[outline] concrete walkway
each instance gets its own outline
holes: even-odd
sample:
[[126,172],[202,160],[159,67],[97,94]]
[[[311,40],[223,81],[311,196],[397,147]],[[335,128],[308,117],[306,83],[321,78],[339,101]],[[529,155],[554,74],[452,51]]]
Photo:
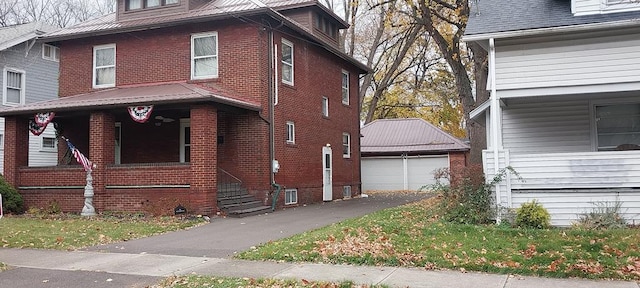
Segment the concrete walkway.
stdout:
[[635,282],[615,281],[596,281],[577,279],[555,279],[535,277],[528,277],[452,271],[431,271],[415,268],[377,267],[321,264],[299,264],[236,260],[219,258],[148,254],[108,253],[81,251],[66,252],[62,251],[17,249],[0,249],[0,260],[17,268],[0,273],[0,287],[146,287],[158,282],[164,277],[193,274],[234,277],[292,279],[300,279],[324,281],[337,281],[350,280],[356,283],[367,284],[383,284],[393,287],[435,287],[518,288],[567,287],[596,288],[608,287],[615,288],[639,288]]
[[209,224],[192,229],[141,239],[89,248],[82,251],[62,251],[0,248],[0,260],[12,268],[0,273],[0,287],[27,288],[50,287],[149,287],[169,276],[195,274],[219,276],[261,278],[300,279],[326,281],[339,281],[348,280],[364,284],[383,284],[393,287],[509,287],[515,288],[568,287],[586,287],[639,288],[635,282],[615,281],[594,281],[578,279],[554,279],[535,277],[525,277],[454,271],[429,271],[417,268],[377,267],[319,264],[301,264],[236,260],[228,258],[235,253],[268,241],[282,238],[346,219],[360,216],[378,210],[403,204],[427,197],[423,194],[408,194],[390,197],[379,196],[307,206],[259,216],[238,219],[228,218],[215,219]]

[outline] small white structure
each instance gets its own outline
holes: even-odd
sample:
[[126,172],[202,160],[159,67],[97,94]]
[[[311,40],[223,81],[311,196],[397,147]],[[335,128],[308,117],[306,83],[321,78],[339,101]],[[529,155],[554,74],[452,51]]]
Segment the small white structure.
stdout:
[[469,115],[477,121],[486,123],[488,148],[483,151],[484,170],[488,179],[509,165],[521,176],[522,181],[511,175],[495,189],[497,202],[504,207],[518,208],[523,202],[536,199],[551,213],[553,225],[568,226],[583,213],[591,211],[596,203],[621,202],[625,218],[636,223],[640,220],[640,97],[640,1],[584,0],[560,1],[539,0],[506,2],[497,0],[480,1],[472,10],[464,41],[480,43],[489,53],[489,71],[487,87],[492,97]]

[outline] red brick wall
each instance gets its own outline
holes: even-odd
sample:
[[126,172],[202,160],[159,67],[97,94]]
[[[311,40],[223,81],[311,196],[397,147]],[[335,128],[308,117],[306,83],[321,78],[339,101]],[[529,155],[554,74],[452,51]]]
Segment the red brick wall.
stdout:
[[[260,101],[263,108],[260,112],[237,110],[222,111],[219,106],[172,106],[174,113],[190,111],[190,115],[178,115],[175,122],[154,126],[153,121],[145,124],[132,123],[120,114],[96,113],[91,117],[85,116],[67,118],[65,133],[81,151],[87,151],[89,158],[99,159],[105,165],[113,162],[113,121],[122,121],[122,163],[178,162],[179,117],[191,117],[192,144],[199,143],[200,150],[192,150],[191,177],[186,177],[182,169],[175,166],[143,168],[144,172],[129,172],[124,168],[106,167],[97,176],[97,184],[116,185],[191,184],[191,189],[174,188],[119,189],[99,188],[95,200],[97,210],[134,210],[148,204],[155,207],[157,202],[169,201],[179,195],[200,213],[215,213],[216,173],[218,165],[241,179],[247,188],[262,199],[270,189],[269,132],[267,32],[252,24],[227,21],[204,23],[106,36],[92,37],[61,42],[60,95],[64,97],[93,91],[91,85],[93,45],[116,43],[116,86],[172,81],[190,81],[190,34],[211,31],[218,31],[219,78],[194,82],[206,85],[214,85],[248,99]],[[295,85],[284,85],[278,78],[279,103],[275,110],[275,156],[282,168],[276,175],[276,182],[288,188],[298,188],[300,204],[322,201],[322,147],[329,143],[333,149],[333,183],[334,199],[342,198],[342,186],[350,185],[354,196],[359,194],[360,177],[358,79],[357,68],[315,45],[290,36],[284,36],[294,44]],[[341,73],[343,69],[350,72],[350,105],[341,104]],[[296,145],[285,144],[285,124],[288,120],[296,123]],[[83,172],[79,169],[70,176],[61,171],[59,184],[84,182]],[[342,132],[351,134],[351,158],[342,158]],[[329,118],[322,117],[322,96],[329,97]],[[91,148],[89,144],[89,122],[93,132],[105,135],[91,135]],[[276,31],[275,41],[280,49],[281,34]],[[217,147],[217,135],[224,136],[224,143]],[[30,191],[32,199],[39,199]],[[170,169],[179,169],[172,175]]]
[[120,34],[70,40],[61,43],[60,85],[59,92],[61,97],[90,92],[92,91],[92,73],[93,45],[116,44],[116,86],[173,81],[190,81],[191,34],[197,33],[217,31],[218,37],[219,77],[210,81],[227,89],[255,100],[260,100],[266,87],[258,65],[265,63],[266,45],[259,49],[259,37],[264,37],[264,33],[253,24],[226,22],[212,22]]
[[18,170],[21,167],[28,165],[28,155],[29,139],[27,125],[28,122],[26,118],[10,117],[5,117],[4,146],[4,171],[3,175],[9,184],[16,186],[20,183],[21,179]]
[[[359,134],[358,75],[351,65],[340,60],[314,45],[290,37],[278,35],[276,42],[280,46],[282,36],[294,44],[294,86],[279,82],[279,102],[275,109],[275,130],[276,158],[280,163],[281,169],[276,175],[276,182],[288,188],[298,188],[299,203],[317,202],[322,200],[322,147],[329,143],[332,147],[333,161],[333,199],[342,199],[342,186],[352,186],[352,196],[359,194],[360,175]],[[350,72],[350,105],[342,105],[341,75],[343,69]],[[351,134],[351,158],[342,158],[342,138],[343,132]],[[286,121],[293,121],[295,125],[295,144],[286,144]],[[329,98],[329,118],[322,116],[322,96]]]

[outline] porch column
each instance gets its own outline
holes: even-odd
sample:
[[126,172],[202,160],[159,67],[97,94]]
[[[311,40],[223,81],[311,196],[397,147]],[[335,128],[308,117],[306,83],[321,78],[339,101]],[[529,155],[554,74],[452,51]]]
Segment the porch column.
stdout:
[[4,154],[4,177],[9,184],[17,188],[20,184],[19,173],[18,169],[23,166],[28,166],[28,151],[29,143],[28,120],[25,118],[20,118],[16,116],[5,117]]
[[115,121],[112,114],[102,111],[91,112],[89,127],[89,153],[88,158],[94,163],[95,167],[92,172],[94,192],[94,205],[97,210],[103,210],[105,206],[104,199],[104,195],[106,191],[105,187],[107,183],[106,165],[114,163],[115,155]]
[[191,147],[190,153],[191,177],[190,189],[191,191],[191,198],[194,212],[206,215],[214,215],[217,211],[217,110],[215,106],[203,104],[204,105],[196,105],[191,108],[190,115],[191,122],[190,127],[191,137],[190,135]]

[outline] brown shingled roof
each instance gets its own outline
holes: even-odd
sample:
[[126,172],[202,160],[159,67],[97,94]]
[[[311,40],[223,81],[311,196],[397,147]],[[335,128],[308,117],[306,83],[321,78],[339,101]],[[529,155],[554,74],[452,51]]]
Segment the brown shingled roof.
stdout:
[[245,100],[233,95],[227,91],[195,84],[191,84],[180,82],[176,83],[163,83],[157,84],[122,87],[107,89],[89,93],[53,99],[10,108],[0,109],[0,116],[17,115],[42,112],[52,112],[75,110],[93,109],[107,107],[117,107],[134,105],[206,102],[214,102],[256,111],[261,109],[260,103]]
[[464,151],[470,150],[469,146],[464,143],[460,140],[441,130],[430,123],[422,119],[412,118],[406,119],[382,119],[376,120],[364,126],[361,130],[362,137],[361,142],[361,153],[406,153],[429,152]]

